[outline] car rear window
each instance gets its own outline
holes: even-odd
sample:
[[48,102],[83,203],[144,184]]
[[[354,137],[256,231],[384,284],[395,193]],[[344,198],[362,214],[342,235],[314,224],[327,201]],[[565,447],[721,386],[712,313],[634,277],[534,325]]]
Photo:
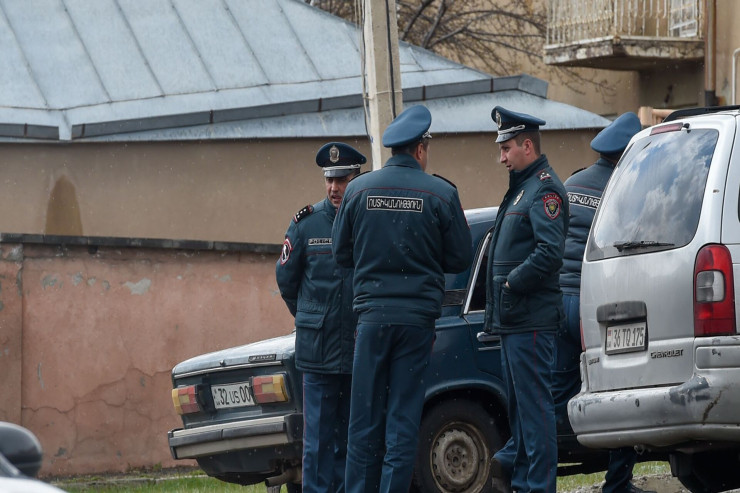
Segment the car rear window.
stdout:
[[586,254],[587,260],[596,260],[680,247],[689,243],[696,233],[710,162],[715,149],[719,133],[712,129],[681,130],[655,134],[636,141],[626,152],[612,178],[607,192],[597,214]]

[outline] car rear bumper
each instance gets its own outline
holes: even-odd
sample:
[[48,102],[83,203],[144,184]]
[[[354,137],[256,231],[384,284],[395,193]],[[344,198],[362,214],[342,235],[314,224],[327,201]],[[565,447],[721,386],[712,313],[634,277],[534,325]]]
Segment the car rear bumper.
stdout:
[[257,449],[291,444],[302,440],[303,426],[303,417],[301,413],[215,424],[195,428],[183,429],[175,429],[168,432],[168,440],[172,457],[176,459],[186,459],[246,449]]
[[603,392],[582,392],[568,402],[568,415],[579,442],[589,447],[600,448],[613,448],[627,446],[643,446],[650,449],[707,441],[740,442],[740,428],[737,424],[737,410],[740,406],[740,375],[737,370],[727,369],[720,375],[710,372],[706,376],[696,375],[682,385],[675,386]]

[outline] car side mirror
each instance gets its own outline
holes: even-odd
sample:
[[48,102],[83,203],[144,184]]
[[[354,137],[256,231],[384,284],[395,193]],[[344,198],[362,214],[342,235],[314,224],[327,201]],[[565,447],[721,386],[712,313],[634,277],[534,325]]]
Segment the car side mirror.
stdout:
[[42,448],[40,443],[36,436],[29,430],[23,427],[10,423],[4,422],[0,422],[0,455],[4,456],[9,462],[23,474],[30,477],[35,477],[41,467],[42,461]]

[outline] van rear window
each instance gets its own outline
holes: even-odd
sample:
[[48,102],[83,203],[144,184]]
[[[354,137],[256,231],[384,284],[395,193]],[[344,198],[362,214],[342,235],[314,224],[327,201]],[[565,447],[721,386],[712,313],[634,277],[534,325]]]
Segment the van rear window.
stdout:
[[684,246],[690,242],[696,233],[709,168],[719,135],[718,131],[710,129],[693,129],[652,135],[635,142],[624,155],[612,177],[595,219],[585,257],[592,260],[639,254]]

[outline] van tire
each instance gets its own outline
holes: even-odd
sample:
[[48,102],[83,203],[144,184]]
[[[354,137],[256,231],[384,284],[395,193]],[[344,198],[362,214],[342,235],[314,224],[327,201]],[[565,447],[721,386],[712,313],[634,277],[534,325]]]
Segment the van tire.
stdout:
[[674,453],[669,456],[672,474],[692,493],[712,493],[734,489],[740,487],[740,477],[737,472],[740,467],[740,451],[725,450],[714,452],[705,452],[692,454]]
[[414,485],[418,491],[433,493],[491,493],[491,469],[490,462],[493,455],[502,445],[499,430],[493,417],[480,403],[464,399],[455,399],[441,402],[425,412],[421,422],[419,436],[419,445],[414,472]]

